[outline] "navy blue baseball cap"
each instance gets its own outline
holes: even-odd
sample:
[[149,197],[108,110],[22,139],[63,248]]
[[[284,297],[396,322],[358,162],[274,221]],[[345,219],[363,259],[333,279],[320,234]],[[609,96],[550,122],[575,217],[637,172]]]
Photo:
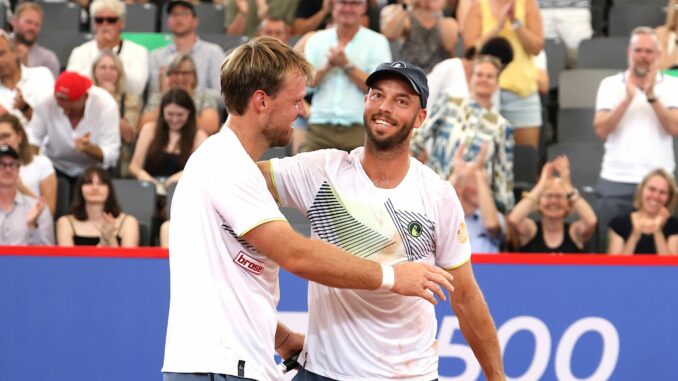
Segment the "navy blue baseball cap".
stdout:
[[13,158],[14,159],[19,159],[19,156],[17,152],[11,146],[4,144],[0,146],[0,157],[5,156],[9,156]]
[[396,61],[391,63],[383,63],[378,66],[374,72],[370,74],[366,80],[366,86],[371,87],[375,80],[385,73],[390,73],[399,75],[407,80],[412,86],[415,92],[419,95],[422,108],[426,108],[429,92],[427,78],[425,72],[420,68],[405,61]]

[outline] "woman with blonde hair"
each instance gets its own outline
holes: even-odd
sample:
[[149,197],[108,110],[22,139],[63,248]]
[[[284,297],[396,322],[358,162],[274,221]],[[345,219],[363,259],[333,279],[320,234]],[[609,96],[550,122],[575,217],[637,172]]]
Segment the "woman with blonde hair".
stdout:
[[[511,234],[511,240],[514,248],[521,252],[534,253],[582,253],[586,243],[593,235],[597,222],[596,214],[591,207],[571,183],[569,161],[566,156],[560,156],[545,164],[537,185],[517,203],[507,218]],[[529,214],[536,210],[541,215],[541,221],[535,221],[529,218]],[[572,211],[579,217],[571,224],[565,221]]]
[[659,40],[660,50],[660,68],[663,69],[678,68],[678,0],[669,0],[666,9],[666,20],[663,26],[656,27],[656,33]]
[[37,198],[44,198],[46,205],[50,210],[53,216],[56,210],[57,188],[57,180],[54,168],[51,161],[44,155],[35,154],[31,148],[25,131],[18,118],[11,114],[5,114],[0,116],[0,144],[6,144],[12,147],[18,154],[21,165],[19,175],[20,184],[19,188],[23,193],[28,194]]
[[662,169],[656,169],[645,176],[637,188],[634,198],[634,204],[635,210],[629,215],[618,216],[610,221],[608,233],[609,240],[608,253],[614,255],[651,254],[666,255],[678,255],[678,220],[670,214],[675,207],[678,200],[675,181],[669,173]]
[[92,67],[92,75],[94,84],[108,91],[114,98],[118,105],[120,117],[121,153],[120,157],[121,167],[121,173],[124,178],[127,173],[127,166],[131,157],[131,147],[137,135],[137,126],[141,110],[141,98],[126,91],[126,82],[124,68],[122,62],[116,54],[109,50],[103,50],[100,54],[94,61]]

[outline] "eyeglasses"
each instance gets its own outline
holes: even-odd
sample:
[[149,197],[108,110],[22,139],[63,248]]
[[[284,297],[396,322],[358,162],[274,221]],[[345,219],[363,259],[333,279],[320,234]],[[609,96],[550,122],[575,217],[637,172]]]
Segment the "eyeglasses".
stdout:
[[120,19],[120,18],[116,16],[106,17],[102,17],[96,16],[98,17],[94,17],[94,22],[97,24],[102,24],[105,22],[109,24],[113,24],[117,23]]
[[361,5],[365,3],[365,1],[355,0],[340,0],[337,2],[339,5],[346,6],[352,6],[356,7]]
[[194,71],[186,70],[188,71],[174,70],[176,71],[171,71],[166,74],[171,75],[180,75],[184,76],[193,75],[194,73]]
[[12,162],[0,162],[0,169],[16,169],[20,167],[20,163],[18,161],[14,161]]

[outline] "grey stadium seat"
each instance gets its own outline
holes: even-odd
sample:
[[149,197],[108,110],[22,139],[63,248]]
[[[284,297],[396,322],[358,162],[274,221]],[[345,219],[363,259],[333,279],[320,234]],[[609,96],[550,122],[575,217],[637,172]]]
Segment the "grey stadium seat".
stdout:
[[578,60],[577,69],[613,69],[624,70],[628,67],[627,50],[629,42],[629,37],[609,37],[607,38],[596,38],[581,41],[578,50]]
[[514,193],[516,193],[516,199],[517,201],[523,191],[528,191],[536,184],[539,174],[539,153],[537,149],[531,145],[515,144],[513,153],[514,159],[513,165],[514,183]]
[[[223,6],[205,2],[200,2],[194,5],[199,21],[197,32],[200,37],[203,38],[202,34],[211,33],[215,34],[219,33],[224,34],[225,16],[225,10]],[[162,11],[162,19],[161,32],[168,32],[167,27],[167,8],[164,4]]]
[[608,28],[609,36],[623,36],[628,37],[631,31],[636,27],[641,26],[656,27],[663,24],[665,20],[665,14],[662,6],[654,4],[643,4],[641,5],[615,5],[610,8],[608,20]]
[[41,28],[42,32],[40,37],[46,34],[49,34],[55,31],[62,31],[79,32],[80,28],[80,8],[77,4],[70,2],[41,2],[40,5],[43,9],[44,15]]
[[558,143],[594,143],[600,141],[595,133],[593,127],[593,117],[595,112],[593,108],[572,108],[568,109],[560,109],[558,113]]
[[60,63],[62,69],[66,67],[71,53],[74,48],[91,39],[92,34],[75,31],[51,31],[41,33],[38,39],[39,44],[55,52]]
[[565,45],[561,40],[546,39],[544,45],[544,49],[547,59],[547,68],[549,79],[549,89],[552,90],[558,88],[558,84],[560,72],[566,68],[567,60],[567,53]]
[[599,176],[601,167],[603,152],[603,143],[601,141],[590,143],[557,143],[552,145],[547,148],[547,157],[549,161],[560,155],[565,155],[569,158],[572,184],[583,193],[592,193]]
[[558,102],[560,108],[594,108],[599,84],[604,78],[618,73],[620,71],[607,69],[576,69],[574,70],[568,70],[561,72],[560,77],[559,97]]
[[158,13],[156,5],[152,3],[140,4],[142,3],[126,4],[126,18],[124,32],[156,32]]
[[153,218],[156,206],[156,188],[154,184],[149,182],[140,181],[133,179],[113,179],[113,184],[116,194],[118,200],[123,212],[131,214],[139,221],[141,233],[140,245],[148,247],[151,243],[151,232],[153,228]]

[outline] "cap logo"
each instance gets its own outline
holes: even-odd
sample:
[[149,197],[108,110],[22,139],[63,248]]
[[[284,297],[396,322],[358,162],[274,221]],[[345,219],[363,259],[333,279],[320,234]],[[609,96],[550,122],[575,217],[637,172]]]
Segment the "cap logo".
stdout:
[[406,64],[404,62],[400,61],[396,61],[391,64],[391,67],[396,68],[406,68]]

